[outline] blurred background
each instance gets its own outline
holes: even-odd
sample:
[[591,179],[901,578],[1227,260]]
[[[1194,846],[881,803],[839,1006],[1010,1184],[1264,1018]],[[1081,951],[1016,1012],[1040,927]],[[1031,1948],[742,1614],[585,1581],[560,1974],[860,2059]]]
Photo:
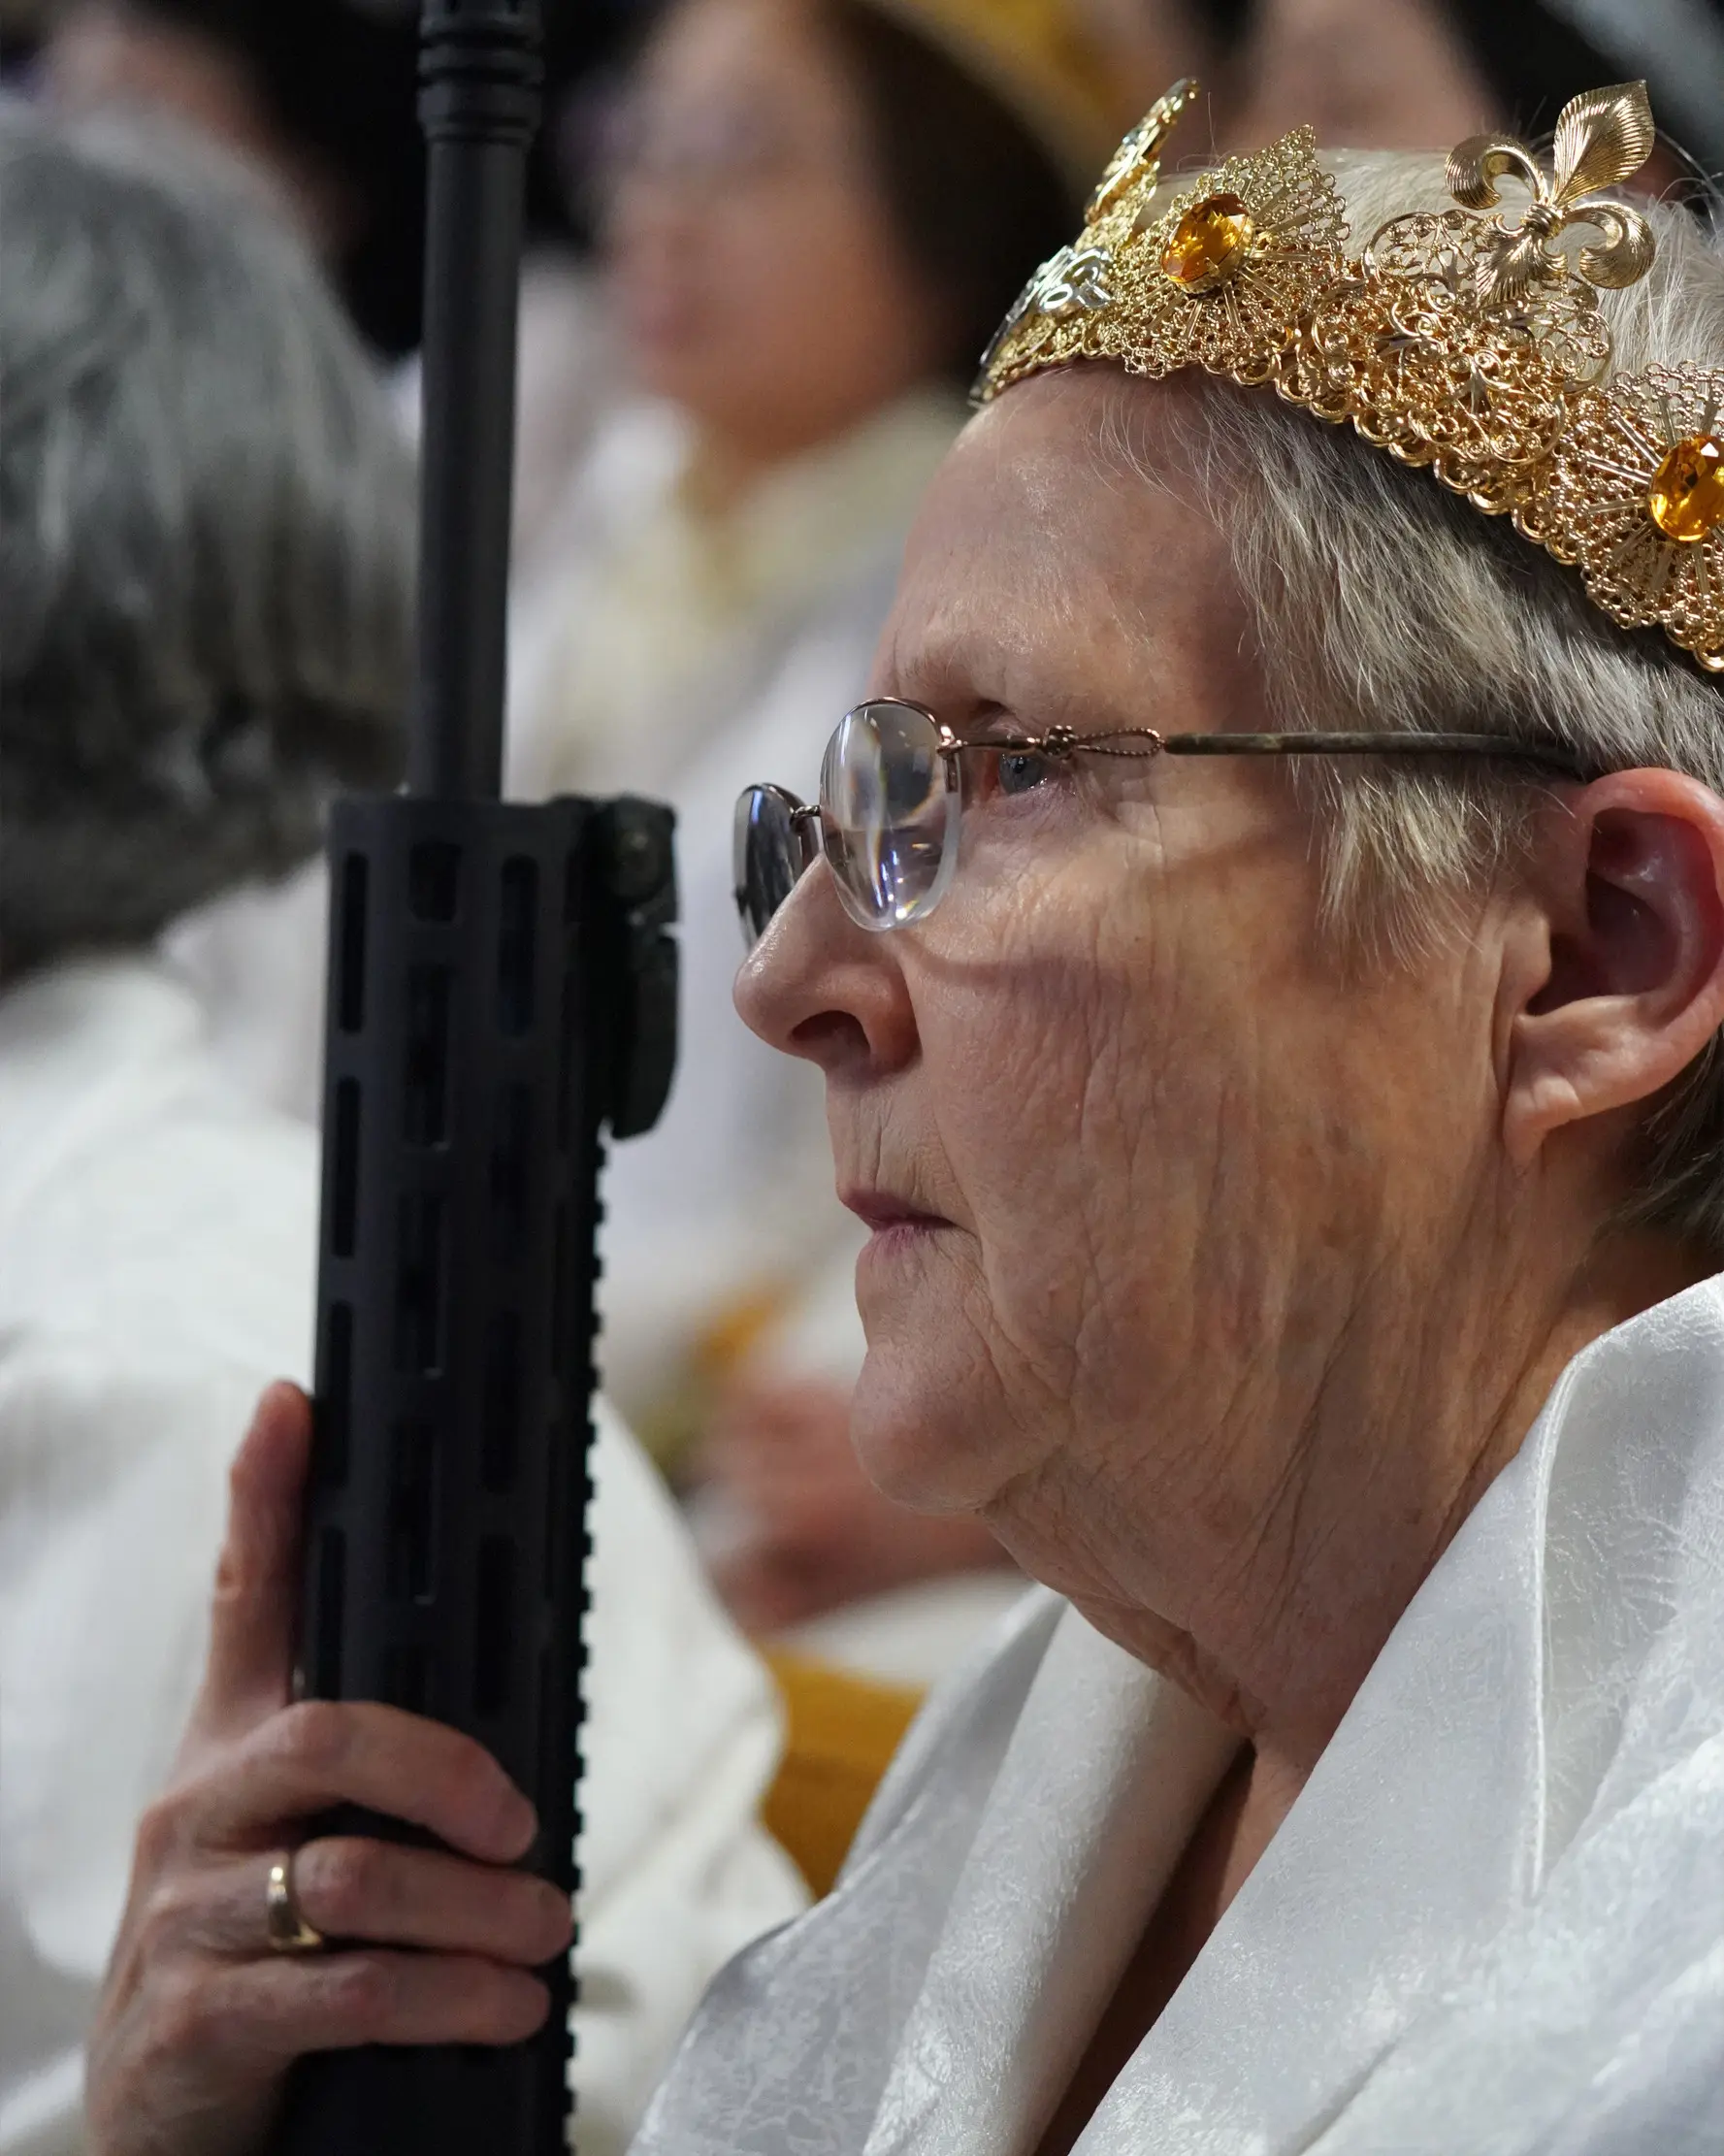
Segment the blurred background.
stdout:
[[[811,795],[824,740],[863,683],[915,500],[964,417],[963,390],[988,333],[1039,261],[1064,242],[1114,142],[1170,80],[1196,74],[1207,95],[1183,147],[1194,158],[1259,144],[1307,119],[1327,144],[1440,149],[1485,127],[1538,138],[1578,90],[1644,74],[1666,135],[1645,181],[1709,214],[1708,178],[1724,170],[1724,9],[1717,0],[545,0],[548,109],[533,166],[522,326],[509,771],[515,793],[644,791],[672,800],[681,815],[685,969],[682,1075],[663,1128],[617,1155],[609,1183],[603,1361],[607,1386],[667,1474],[732,1614],[772,1651],[792,1711],[792,1787],[773,1800],[811,1878],[824,1884],[870,1781],[924,1688],[959,1659],[1020,1584],[981,1528],[899,1515],[862,1482],[846,1442],[847,1394],[862,1351],[849,1286],[861,1231],[832,1199],[818,1076],[771,1058],[731,1015],[728,984],[741,950],[730,898],[730,806],[742,784],[770,777]],[[317,258],[388,385],[403,433],[415,430],[423,169],[413,104],[417,9],[403,0],[0,0],[0,67],[8,92],[51,112],[139,109],[216,142],[250,167]],[[230,1074],[274,1108],[315,1114],[324,889],[315,862],[269,881],[232,881],[166,929],[162,954],[199,993]]]

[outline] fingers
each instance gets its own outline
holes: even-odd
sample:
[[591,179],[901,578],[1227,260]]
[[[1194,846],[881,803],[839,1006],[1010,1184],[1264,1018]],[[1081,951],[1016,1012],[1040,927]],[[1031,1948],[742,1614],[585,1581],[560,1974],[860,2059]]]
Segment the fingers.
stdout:
[[311,2050],[342,2049],[367,2044],[512,2043],[526,2040],[542,2024],[549,2007],[547,1987],[525,1972],[473,1956],[399,1953],[377,1950],[286,1959],[203,1964],[183,1976],[155,2006],[152,2034],[160,2052],[206,2061],[206,2073],[219,2059],[276,2065]]
[[281,1706],[288,1694],[299,1586],[301,1511],[310,1445],[310,1408],[306,1396],[294,1386],[278,1383],[265,1391],[230,1470],[229,1517],[213,1592],[211,1646],[195,1719],[206,1732],[242,1727]]
[[241,2156],[271,2144],[271,2120],[277,2107],[283,2070],[302,2053],[369,2044],[514,2044],[542,2027],[550,2003],[546,1986],[524,1972],[477,1957],[381,1952],[236,1962],[197,1957],[146,1965],[118,1995],[110,1984],[89,2042],[85,2115],[91,2156]]
[[294,1878],[299,1905],[307,1919],[329,1938],[453,1951],[533,1968],[568,1948],[572,1929],[569,1899],[549,1882],[528,1874],[479,1865],[445,1854],[358,1839],[327,1838],[309,1844],[296,1856]]
[[[294,1853],[291,1876],[295,1902],[305,1919],[330,1940],[444,1951],[535,1968],[567,1949],[572,1930],[569,1897],[541,1878],[432,1851],[360,1838],[331,1837],[309,1842]],[[195,1924],[201,1944],[218,1952],[256,1955],[267,1945],[266,1888],[270,1853],[230,1857],[209,1878]]]
[[[570,1929],[569,1902],[544,1882],[429,1851],[334,1838],[300,1850],[294,1864],[295,1899],[306,1917],[330,1935],[365,1938],[352,1949],[285,1957],[268,1950],[268,1853],[201,1857],[181,1849],[177,1866],[133,1891],[90,2038],[87,2079],[91,2156],[235,2156],[264,2146],[283,2067],[303,2052],[367,2043],[513,2043],[541,2026],[550,1999],[545,1985],[527,1973],[567,1948]],[[410,1942],[426,1950],[393,1951]]]
[[494,1864],[513,1863],[529,1849],[537,1829],[533,1806],[481,1745],[450,1728],[378,1703],[308,1701],[281,1710],[227,1748],[218,1769],[183,1782],[172,1796],[181,1830],[206,1846],[250,1847],[278,1838],[279,1825],[350,1804],[423,1827],[458,1852]]

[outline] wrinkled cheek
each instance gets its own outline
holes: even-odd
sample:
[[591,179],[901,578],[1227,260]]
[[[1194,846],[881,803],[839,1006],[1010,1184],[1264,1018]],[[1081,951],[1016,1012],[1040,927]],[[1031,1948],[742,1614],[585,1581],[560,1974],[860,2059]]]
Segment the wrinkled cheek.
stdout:
[[[1217,1043],[1179,1022],[1178,995],[1157,978],[1148,953],[1141,975],[1114,966],[1072,967],[1047,1029],[1047,1050],[1024,1076],[1010,1123],[1012,1171],[991,1183],[987,1208],[978,1207],[986,1292],[1007,1382],[1028,1412],[1110,1422],[1142,1411],[1146,1382],[1160,1386],[1196,1347],[1200,1255],[1220,1181],[1219,1152],[1250,1120],[1229,1108],[1225,1060]],[[1234,1220],[1249,1222],[1250,1201],[1231,1205]]]
[[1120,1015],[1108,1011],[1091,952],[1066,948],[998,970],[982,990],[954,999],[945,1017],[965,1052],[952,1056],[953,1077],[936,1091],[938,1139],[977,1231],[978,1257],[972,1322],[999,1340],[1001,1355],[1033,1372],[1037,1384],[1066,1383],[1065,1349],[1077,1334],[1093,1266],[1098,1192],[1113,1189],[1125,1162],[1115,1110],[1117,1091],[1111,1072],[1122,1039]]
[[972,1229],[927,1267],[913,1310],[877,1276],[862,1303],[871,1348],[857,1428],[870,1474],[909,1502],[977,1503],[1070,1440],[1087,1405],[1119,1391],[1117,1362],[1137,1354],[1147,1228],[1153,1234],[1160,1162],[1143,1133],[1155,1115],[1164,1000],[1154,935],[1118,902],[1110,912],[1084,884],[1120,865],[1102,861],[1047,884],[1027,878],[990,893],[986,913],[955,907],[943,940],[927,936],[918,998],[932,1148]]
[[928,1252],[915,1266],[889,1263],[859,1269],[859,1295],[868,1346],[853,1405],[852,1431],[862,1469],[885,1494],[914,1509],[936,1512],[973,1511],[990,1502],[1005,1483],[1033,1463],[1042,1438],[1038,1426],[1025,1423],[1020,1392],[1009,1381],[1014,1358],[1003,1343],[980,1257],[968,1238],[948,1232],[944,1247]]

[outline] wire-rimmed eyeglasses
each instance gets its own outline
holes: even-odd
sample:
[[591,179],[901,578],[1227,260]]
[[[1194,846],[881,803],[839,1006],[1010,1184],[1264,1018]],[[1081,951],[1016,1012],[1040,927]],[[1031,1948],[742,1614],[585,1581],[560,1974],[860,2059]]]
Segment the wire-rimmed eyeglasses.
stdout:
[[1161,734],[1146,727],[1086,734],[1058,725],[1040,735],[961,738],[924,706],[899,699],[876,699],[848,711],[830,738],[823,761],[817,804],[806,804],[779,785],[756,784],[738,799],[734,828],[734,886],[746,944],[751,950],[801,876],[824,853],[846,911],[862,928],[879,931],[927,919],[944,897],[956,872],[961,801],[960,757],[981,752],[1002,759],[1001,768],[1088,755],[1147,760],[1161,755],[1479,757],[1515,761],[1578,781],[1588,775],[1578,757],[1560,743],[1510,735],[1459,733]]

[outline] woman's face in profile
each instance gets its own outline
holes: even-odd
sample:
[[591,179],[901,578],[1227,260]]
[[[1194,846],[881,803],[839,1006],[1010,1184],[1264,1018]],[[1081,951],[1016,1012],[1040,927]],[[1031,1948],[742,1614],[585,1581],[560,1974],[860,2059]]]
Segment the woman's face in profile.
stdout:
[[[1319,931],[1320,873],[1311,822],[1283,770],[1254,760],[1075,761],[990,779],[986,758],[970,758],[957,879],[939,910],[918,928],[872,935],[849,923],[822,865],[786,903],[738,981],[742,1014],[768,1040],[824,1065],[839,1192],[880,1227],[861,1259],[857,1289],[869,1345],[854,1417],[863,1465],[888,1493],[927,1510],[980,1510],[1029,1571],[1095,1606],[1129,1565],[1171,1622],[1191,1542],[1213,1545],[1218,1574],[1247,1530],[1272,1536],[1298,1494],[1297,1429],[1360,1278],[1373,1265],[1417,1266],[1491,1172],[1494,1111],[1489,974],[1462,951],[1418,972],[1344,967]],[[958,730],[1253,730],[1268,723],[1225,544],[1170,441],[1157,459],[1164,489],[1108,466],[1101,444],[1118,378],[1094,369],[1018,387],[971,426],[936,480],[913,537],[872,688],[923,702]]]
[[823,30],[814,0],[684,0],[654,40],[621,126],[608,240],[616,299],[639,381],[760,455],[783,454],[831,437],[910,385],[931,364],[930,299],[902,254],[874,177],[863,114],[833,39]]

